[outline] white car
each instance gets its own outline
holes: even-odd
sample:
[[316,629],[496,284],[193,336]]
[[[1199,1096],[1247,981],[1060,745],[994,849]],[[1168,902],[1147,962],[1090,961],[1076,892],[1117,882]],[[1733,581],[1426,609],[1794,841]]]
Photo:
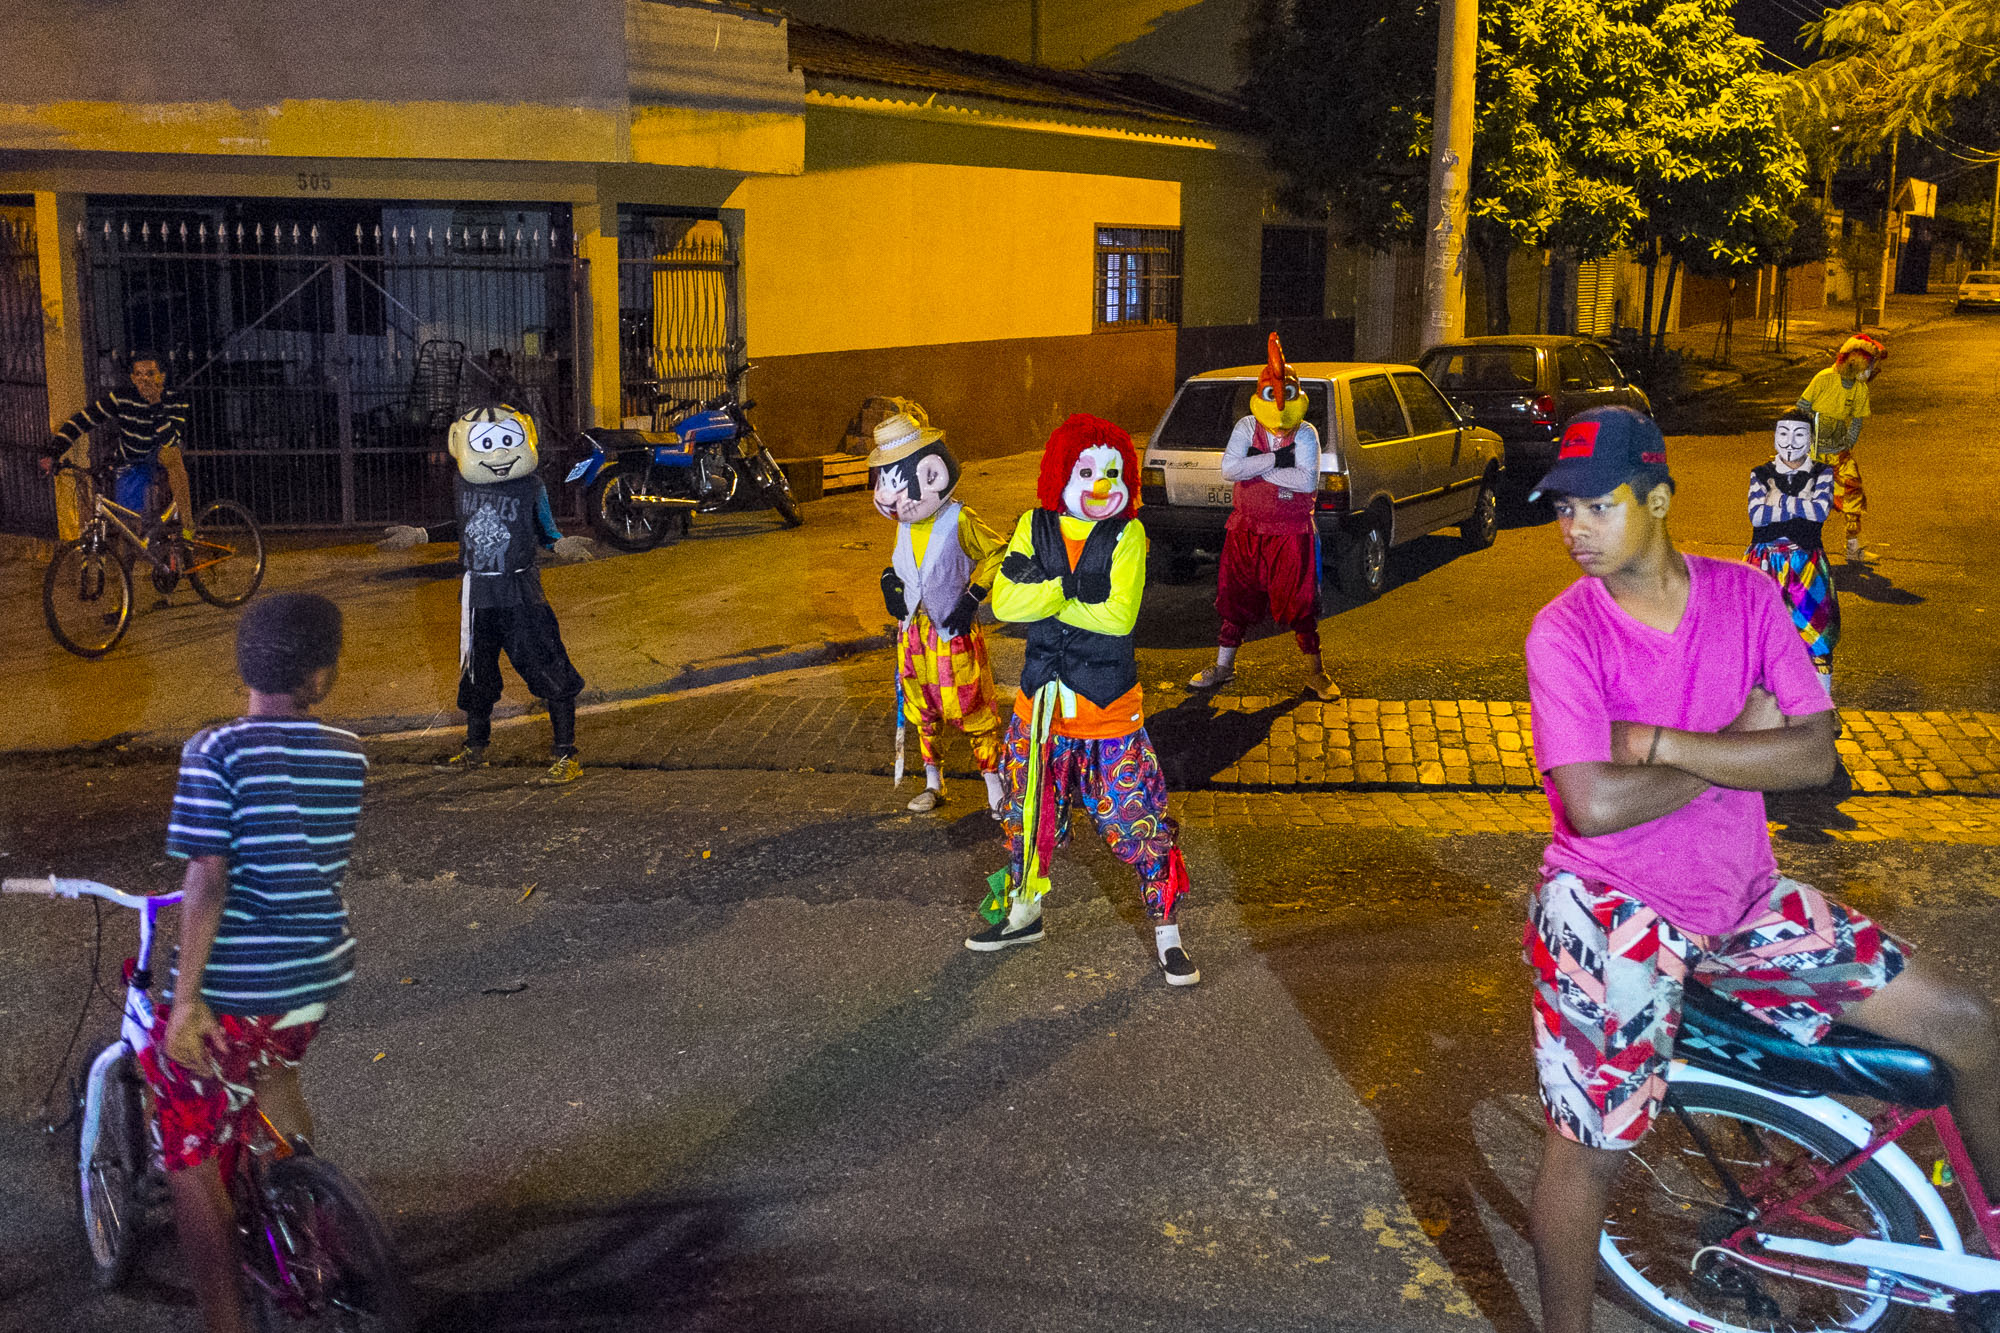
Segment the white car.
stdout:
[[[1320,487],[1316,507],[1323,570],[1350,596],[1370,599],[1386,587],[1388,549],[1441,528],[1456,526],[1475,550],[1491,545],[1498,530],[1497,488],[1504,447],[1498,434],[1464,420],[1421,370],[1409,365],[1341,362],[1305,362],[1292,365],[1308,398],[1307,418],[1322,439]],[[1219,472],[1223,451],[1236,422],[1246,414],[1262,365],[1209,371],[1186,380],[1148,443],[1143,458],[1140,514],[1154,547],[1170,560],[1184,560],[1196,549],[1219,551],[1234,492]]]
[[2000,307],[2000,271],[1980,271],[1970,273],[1960,285],[1957,292],[1956,309],[1962,311],[1973,308],[1991,308]]

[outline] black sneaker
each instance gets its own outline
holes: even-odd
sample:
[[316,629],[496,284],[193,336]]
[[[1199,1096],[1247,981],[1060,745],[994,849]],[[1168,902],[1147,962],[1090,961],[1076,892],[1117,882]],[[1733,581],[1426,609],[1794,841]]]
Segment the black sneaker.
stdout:
[[438,761],[435,766],[442,769],[461,771],[487,767],[486,750],[484,746],[466,745],[456,752]]
[[1192,986],[1199,982],[1201,973],[1182,947],[1176,946],[1168,949],[1160,965],[1170,986]]
[[1039,942],[1044,936],[1043,917],[1037,916],[1033,921],[1015,930],[1010,930],[1005,920],[991,925],[965,939],[965,948],[981,952],[996,952],[1012,946]]

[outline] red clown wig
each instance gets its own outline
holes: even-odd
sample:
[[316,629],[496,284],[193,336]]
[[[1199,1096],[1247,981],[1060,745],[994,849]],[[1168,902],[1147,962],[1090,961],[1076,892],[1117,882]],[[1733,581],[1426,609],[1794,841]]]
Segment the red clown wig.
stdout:
[[1129,494],[1128,508],[1113,518],[1128,515],[1139,506],[1139,465],[1135,446],[1128,432],[1114,423],[1086,414],[1078,413],[1072,415],[1051,434],[1042,457],[1038,479],[1038,500],[1042,508],[1059,512],[1063,510],[1063,494],[1081,454],[1085,449],[1097,446],[1112,446],[1118,450],[1121,461],[1121,475]]

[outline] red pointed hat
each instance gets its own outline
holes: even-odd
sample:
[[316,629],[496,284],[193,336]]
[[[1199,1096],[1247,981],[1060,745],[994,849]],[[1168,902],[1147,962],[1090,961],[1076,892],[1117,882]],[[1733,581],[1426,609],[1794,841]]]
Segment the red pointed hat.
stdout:
[[[1298,378],[1295,372],[1285,359],[1278,334],[1274,331],[1268,335],[1267,363],[1256,384],[1259,391],[1267,384],[1280,391],[1288,383],[1296,383]],[[1282,403],[1282,394],[1275,399]]]

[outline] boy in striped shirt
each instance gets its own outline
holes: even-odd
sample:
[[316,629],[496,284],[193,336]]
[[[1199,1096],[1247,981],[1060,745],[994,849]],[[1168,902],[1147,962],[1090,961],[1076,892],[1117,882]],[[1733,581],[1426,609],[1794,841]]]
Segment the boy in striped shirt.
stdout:
[[298,1065],[332,1001],[353,977],[353,947],[340,890],[358,815],[366,762],[358,737],[315,720],[310,711],[333,688],[341,639],[341,615],[332,602],[312,594],[277,594],[253,603],[242,618],[237,640],[238,669],[251,694],[248,715],[197,734],[184,747],[167,840],[168,853],[187,860],[173,1000],[161,1007],[142,1067],[154,1092],[177,1229],[209,1333],[233,1333],[244,1326],[232,1232],[233,1217],[220,1160],[254,1122],[259,1107],[288,1138],[310,1138],[313,1125],[299,1086]]

